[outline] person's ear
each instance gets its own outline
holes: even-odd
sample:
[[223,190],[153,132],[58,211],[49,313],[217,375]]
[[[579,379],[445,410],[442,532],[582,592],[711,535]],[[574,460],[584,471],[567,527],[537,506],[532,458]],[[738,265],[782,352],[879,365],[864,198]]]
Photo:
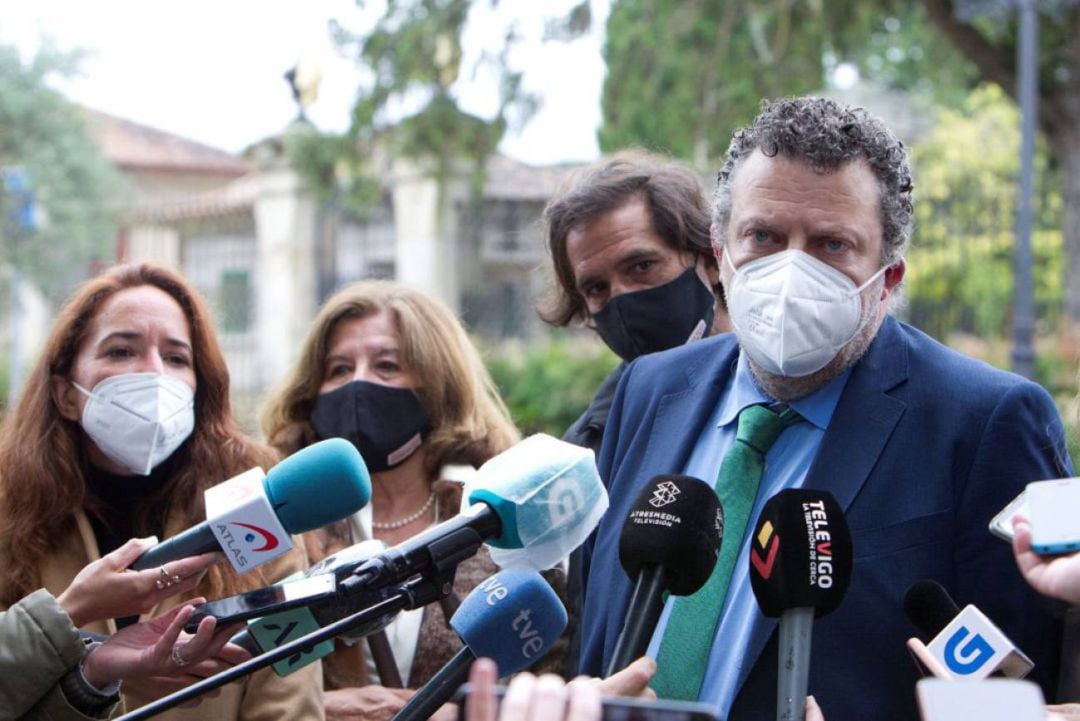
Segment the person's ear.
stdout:
[[719,271],[719,264],[713,254],[702,252],[701,257],[704,262],[704,278],[710,288],[715,288],[720,284]]
[[886,298],[889,292],[899,285],[903,279],[906,271],[906,264],[903,257],[886,269],[884,276],[885,280],[884,285],[884,291],[882,299]]
[[718,269],[722,263],[723,249],[723,240],[721,232],[715,222],[710,225],[710,239],[714,257],[717,263]]
[[65,419],[77,422],[80,417],[77,394],[79,393],[70,380],[54,373],[50,378],[51,395],[60,415]]

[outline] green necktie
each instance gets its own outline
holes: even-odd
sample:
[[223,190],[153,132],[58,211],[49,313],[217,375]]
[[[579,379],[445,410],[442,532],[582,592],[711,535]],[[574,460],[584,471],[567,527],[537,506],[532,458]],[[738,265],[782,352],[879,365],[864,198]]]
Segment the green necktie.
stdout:
[[724,531],[717,563],[706,584],[695,594],[676,599],[662,638],[657,658],[657,671],[650,685],[661,699],[697,700],[729,584],[737,559],[743,536],[765,467],[765,455],[786,426],[801,420],[801,416],[790,407],[777,414],[761,404],[745,407],[739,414],[736,439],[723,458],[715,487],[724,511]]

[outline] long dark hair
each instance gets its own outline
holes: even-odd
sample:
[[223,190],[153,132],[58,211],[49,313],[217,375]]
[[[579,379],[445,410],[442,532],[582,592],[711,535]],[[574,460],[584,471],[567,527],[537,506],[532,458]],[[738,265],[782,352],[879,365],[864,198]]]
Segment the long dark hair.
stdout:
[[[19,402],[0,425],[0,538],[8,566],[0,571],[0,601],[9,605],[39,586],[41,562],[70,531],[74,514],[87,505],[82,443],[89,442],[79,424],[62,417],[51,393],[52,376],[70,378],[74,362],[96,315],[107,300],[124,289],[153,285],[177,301],[189,323],[197,387],[195,397],[196,429],[169,461],[176,468],[157,498],[166,516],[176,513],[188,527],[204,519],[203,490],[253,466],[268,468],[278,459],[273,450],[247,437],[235,423],[230,408],[228,371],[206,307],[194,288],[174,271],[148,264],[119,266],[81,286],[61,309],[42,353],[26,383]],[[265,585],[265,580],[258,571],[247,574],[242,581],[222,563],[208,571],[197,592],[212,597],[233,594],[244,588]]]

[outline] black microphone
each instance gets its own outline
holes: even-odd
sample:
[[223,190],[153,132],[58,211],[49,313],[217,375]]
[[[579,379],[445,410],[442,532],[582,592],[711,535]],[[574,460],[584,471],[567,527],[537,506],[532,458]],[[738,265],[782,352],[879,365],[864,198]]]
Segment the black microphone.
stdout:
[[723,534],[723,510],[714,490],[702,480],[683,475],[662,475],[654,478],[639,495],[622,528],[619,546],[619,559],[627,574],[635,583],[623,625],[605,675],[610,676],[627,666],[646,652],[664,605],[664,591],[677,596],[691,595],[699,590],[709,578],[716,563]]
[[[261,483],[261,491],[266,497],[277,519],[288,534],[303,533],[344,518],[367,504],[371,491],[370,477],[360,454],[352,444],[342,439],[329,439],[312,445],[283,460],[267,472]],[[201,553],[220,550],[229,555],[239,572],[250,570],[261,563],[260,553],[273,551],[284,542],[268,529],[241,522],[225,513],[225,517],[209,519],[145,551],[129,567],[135,570],[142,570]],[[223,533],[224,543],[214,531],[215,526]]]
[[936,581],[929,579],[922,579],[912,584],[906,591],[903,598],[903,606],[906,617],[917,627],[925,642],[938,635],[959,613],[960,609],[944,587]]
[[922,580],[915,583],[904,594],[904,608],[907,616],[929,642],[924,644],[918,639],[909,639],[907,645],[917,660],[937,677],[953,680],[980,680],[992,675],[1002,675],[1013,678],[1023,678],[1035,665],[995,624],[972,604],[960,609],[944,588],[936,581]]
[[813,619],[833,611],[841,604],[850,581],[853,563],[851,535],[839,505],[829,492],[807,489],[786,489],[767,501],[752,535],[750,553],[750,575],[753,592],[763,613],[770,617],[780,617],[777,700],[777,721],[803,721],[805,715]]
[[550,585],[536,571],[502,571],[479,584],[463,601],[450,620],[450,624],[466,645],[410,699],[394,717],[394,721],[418,721],[429,718],[438,708],[451,699],[458,688],[467,678],[470,665],[479,657],[492,658],[503,675],[517,672],[537,662],[551,647],[565,628],[567,620],[565,609]]

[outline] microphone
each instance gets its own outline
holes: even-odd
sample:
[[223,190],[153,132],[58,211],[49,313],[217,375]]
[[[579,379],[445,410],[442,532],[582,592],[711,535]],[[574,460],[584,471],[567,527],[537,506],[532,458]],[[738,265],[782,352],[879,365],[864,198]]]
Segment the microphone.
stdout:
[[[248,627],[231,637],[230,642],[242,647],[254,656],[258,656],[372,606],[390,596],[388,588],[349,595],[338,592],[328,596],[313,597],[309,600],[298,599],[299,605],[285,594],[277,594],[275,602],[259,608],[259,617],[249,622]],[[367,540],[341,550],[314,565],[303,574],[295,574],[297,578],[329,577],[334,587],[362,563],[388,548],[382,540]],[[254,597],[268,596],[266,588],[225,599],[211,601],[198,608],[186,625],[185,629],[192,633],[204,616],[216,616],[220,626],[229,622],[228,612],[243,605],[244,600]],[[329,640],[273,664],[275,674],[286,676],[307,665],[330,654],[335,647]],[[350,642],[384,629],[398,613],[387,613],[340,636]],[[296,579],[288,579],[274,586],[284,588],[295,584]]]
[[779,617],[779,640],[777,706],[777,721],[804,721],[807,691],[813,619],[833,611],[841,604],[850,581],[853,563],[851,536],[841,509],[831,494],[825,491],[805,489],[788,489],[780,492],[766,502],[751,538],[750,559],[750,575],[752,590],[763,613],[770,617]]
[[[362,507],[370,500],[371,484],[367,469],[359,453],[351,443],[342,439],[328,439],[304,448],[277,464],[262,478],[261,489],[274,515],[286,534],[296,534],[315,529],[345,517]],[[130,568],[140,570],[160,566],[168,562],[210,551],[224,550],[238,572],[244,572],[276,555],[259,557],[259,552],[273,550],[290,541],[259,525],[240,523],[236,513],[209,519],[149,549],[136,559]]]
[[515,673],[537,662],[550,648],[564,630],[567,622],[566,610],[551,587],[535,570],[500,571],[479,584],[463,601],[450,620],[450,624],[461,639],[465,646],[412,697],[394,717],[394,721],[416,721],[426,719],[451,698],[459,686],[466,681],[471,663],[481,656],[494,659],[501,674]]
[[968,605],[961,611],[942,585],[933,580],[925,579],[913,584],[905,593],[903,602],[906,615],[925,637],[933,640],[924,645],[919,639],[909,639],[907,645],[914,655],[934,676],[951,680],[982,680],[995,673],[1012,678],[1024,678],[1035,665],[995,624],[973,605]]
[[623,628],[617,640],[605,676],[611,676],[645,654],[665,603],[664,592],[679,596],[691,595],[699,590],[709,578],[716,563],[723,533],[723,510],[714,490],[702,480],[684,475],[662,475],[654,478],[640,493],[622,527],[619,544],[619,560],[627,574],[635,583],[626,614]]
[[475,553],[483,542],[488,545],[494,562],[502,568],[540,571],[551,567],[584,542],[608,506],[608,499],[591,451],[539,433],[487,461],[463,489],[463,509],[460,514],[401,543],[361,565],[353,576],[342,583],[347,592],[399,583],[427,570],[448,570]]

